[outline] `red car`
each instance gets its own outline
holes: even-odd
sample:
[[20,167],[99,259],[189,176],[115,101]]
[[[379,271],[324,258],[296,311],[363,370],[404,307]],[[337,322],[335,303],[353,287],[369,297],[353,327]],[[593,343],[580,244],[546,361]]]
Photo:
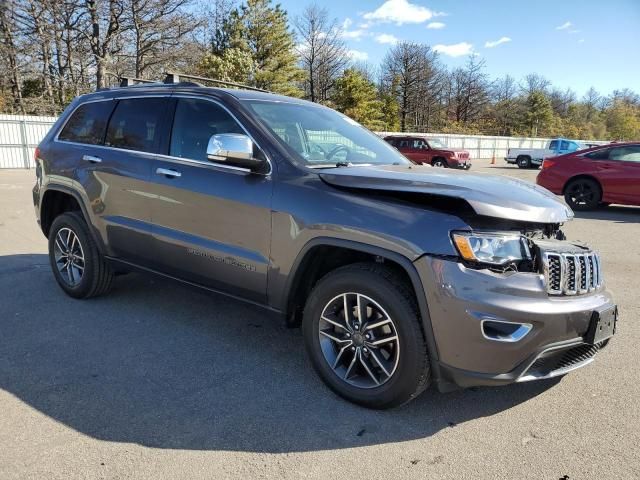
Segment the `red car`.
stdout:
[[443,143],[436,139],[413,136],[388,136],[383,139],[396,148],[406,157],[417,164],[428,164],[438,167],[461,168],[466,169],[472,168],[468,150],[446,147]]
[[574,210],[591,210],[602,204],[607,205],[611,203],[631,205],[640,205],[640,143],[632,142],[605,145],[545,159],[540,172],[537,177],[537,183],[558,195],[564,195],[566,203]]

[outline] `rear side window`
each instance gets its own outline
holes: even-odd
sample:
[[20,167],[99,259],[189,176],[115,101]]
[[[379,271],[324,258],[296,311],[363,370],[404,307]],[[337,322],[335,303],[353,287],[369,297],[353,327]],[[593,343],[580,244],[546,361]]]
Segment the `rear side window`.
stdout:
[[608,158],[610,150],[611,149],[602,149],[585,154],[585,157],[592,159],[599,160],[609,159]]
[[207,160],[206,151],[210,137],[216,134],[231,133],[243,134],[244,132],[238,124],[225,109],[212,102],[204,100],[183,98],[178,100],[174,118],[174,123],[171,136],[170,155],[177,157],[203,161]]
[[105,141],[105,146],[139,151],[152,152],[157,152],[160,133],[160,126],[167,104],[167,100],[162,98],[140,98],[136,99],[127,99],[119,101],[110,120]]
[[114,105],[114,101],[99,101],[84,104],[80,106],[75,110],[58,136],[58,140],[87,144],[99,145],[102,144],[108,119]]
[[561,141],[560,151],[561,150],[568,150],[569,148],[569,142],[567,141]]
[[558,147],[559,142],[556,140],[552,140],[549,145],[549,149],[551,150],[555,150],[559,148]]

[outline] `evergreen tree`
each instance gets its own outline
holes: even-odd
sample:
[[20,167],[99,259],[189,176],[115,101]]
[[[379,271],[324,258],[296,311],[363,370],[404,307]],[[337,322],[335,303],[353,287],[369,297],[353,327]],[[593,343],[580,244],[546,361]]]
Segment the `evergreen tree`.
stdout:
[[278,4],[272,6],[271,0],[247,0],[246,4],[233,13],[228,27],[231,31],[230,36],[230,46],[239,50],[248,52],[253,62],[254,68],[251,77],[251,81],[256,87],[291,96],[301,96],[302,92],[295,86],[303,77],[303,72],[297,67],[298,59],[295,51],[294,36],[288,25],[287,12]]
[[377,91],[375,85],[364,77],[361,72],[354,69],[346,69],[343,76],[336,81],[334,101],[335,107],[341,112],[370,129],[377,129],[384,128],[384,123],[382,117],[382,103],[377,97]]

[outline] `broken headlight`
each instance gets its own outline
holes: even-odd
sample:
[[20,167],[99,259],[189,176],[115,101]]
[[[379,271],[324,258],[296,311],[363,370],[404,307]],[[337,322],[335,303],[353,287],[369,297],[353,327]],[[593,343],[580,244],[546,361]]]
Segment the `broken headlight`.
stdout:
[[468,261],[491,265],[502,266],[509,264],[531,259],[531,254],[526,239],[520,235],[511,233],[503,233],[453,232],[452,235],[453,242],[462,258]]

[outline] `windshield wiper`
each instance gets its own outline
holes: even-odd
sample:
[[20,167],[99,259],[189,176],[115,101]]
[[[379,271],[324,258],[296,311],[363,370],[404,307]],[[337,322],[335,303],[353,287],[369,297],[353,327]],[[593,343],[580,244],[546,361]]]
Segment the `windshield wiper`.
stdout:
[[333,164],[326,164],[310,165],[306,165],[310,168],[318,169],[327,168],[355,167],[361,167],[374,166],[370,163],[353,163],[344,161],[340,161]]

